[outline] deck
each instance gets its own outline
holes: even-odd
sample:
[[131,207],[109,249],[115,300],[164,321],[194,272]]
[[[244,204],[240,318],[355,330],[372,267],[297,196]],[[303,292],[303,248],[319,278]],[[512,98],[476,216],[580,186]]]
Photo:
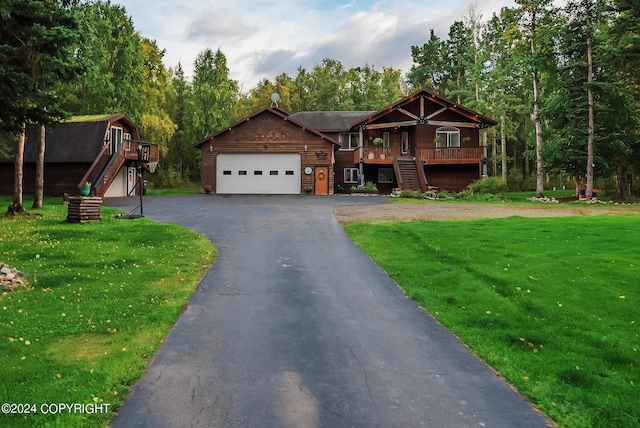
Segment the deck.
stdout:
[[[389,165],[393,164],[396,157],[406,157],[413,156],[418,158],[428,165],[459,164],[477,164],[481,162],[484,157],[485,147],[439,148],[422,148],[414,149],[412,153],[401,153],[399,148],[375,147],[363,147],[363,160],[365,164],[374,164]],[[354,152],[354,164],[358,164],[360,160],[360,152],[357,148]]]

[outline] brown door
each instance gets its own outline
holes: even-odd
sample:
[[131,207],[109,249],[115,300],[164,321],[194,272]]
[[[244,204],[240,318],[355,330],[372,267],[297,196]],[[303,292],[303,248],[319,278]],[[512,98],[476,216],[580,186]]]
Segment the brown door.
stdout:
[[329,186],[328,167],[315,167],[315,195],[329,195]]

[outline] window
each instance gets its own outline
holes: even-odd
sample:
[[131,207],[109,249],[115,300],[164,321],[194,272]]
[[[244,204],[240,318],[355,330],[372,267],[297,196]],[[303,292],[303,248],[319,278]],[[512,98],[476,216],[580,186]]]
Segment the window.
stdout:
[[339,136],[339,140],[342,145],[341,150],[347,150],[354,149],[359,147],[359,133],[341,133]]
[[230,175],[233,173],[229,170],[224,170],[223,173],[223,175]]
[[347,183],[355,183],[357,182],[358,174],[358,169],[356,168],[345,168],[344,171],[344,182]]
[[389,148],[390,142],[390,133],[388,132],[384,132],[383,135],[383,147],[388,148]]
[[245,170],[240,170],[239,172],[238,170],[238,175],[242,176],[246,176],[247,175],[247,171]]
[[294,171],[292,170],[287,170],[286,172],[285,170],[285,175],[289,176],[293,176],[294,175]]
[[381,183],[393,183],[394,175],[394,173],[393,168],[379,168],[378,171],[378,182]]
[[254,170],[254,175],[262,175],[263,171],[259,170]]
[[122,147],[123,143],[123,128],[113,127],[111,129],[111,149],[112,153],[115,153]]
[[270,173],[271,176],[276,176],[278,175],[278,171],[276,170],[271,170]]
[[458,128],[452,127],[441,127],[436,130],[436,147],[442,148],[445,147],[460,147],[460,132]]
[[409,136],[408,132],[402,132],[401,137],[401,150],[402,154],[407,154],[409,151]]

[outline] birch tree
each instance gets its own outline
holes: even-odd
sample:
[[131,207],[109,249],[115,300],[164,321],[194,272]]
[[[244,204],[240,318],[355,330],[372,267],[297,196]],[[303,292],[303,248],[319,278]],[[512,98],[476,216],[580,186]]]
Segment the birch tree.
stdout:
[[41,125],[39,130],[38,149],[36,163],[35,191],[34,200],[32,208],[42,208],[44,195],[44,179],[46,138],[46,129],[45,125]]
[[521,15],[520,20],[523,37],[530,50],[526,58],[528,69],[532,79],[533,101],[532,119],[535,127],[536,181],[536,198],[544,197],[544,170],[543,147],[543,132],[541,112],[542,75],[545,68],[545,63],[551,56],[552,43],[548,30],[553,29],[553,17],[554,11],[551,0],[515,0],[521,7]]

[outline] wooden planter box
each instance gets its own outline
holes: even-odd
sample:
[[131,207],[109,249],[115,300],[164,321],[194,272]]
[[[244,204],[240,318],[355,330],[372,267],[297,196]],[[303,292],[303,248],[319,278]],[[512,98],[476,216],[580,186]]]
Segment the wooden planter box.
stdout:
[[100,221],[101,219],[100,207],[102,203],[102,197],[69,196],[67,222],[74,223],[80,223],[90,221]]
[[380,193],[376,190],[369,190],[360,189],[356,190],[350,190],[350,194],[353,195],[377,195]]

